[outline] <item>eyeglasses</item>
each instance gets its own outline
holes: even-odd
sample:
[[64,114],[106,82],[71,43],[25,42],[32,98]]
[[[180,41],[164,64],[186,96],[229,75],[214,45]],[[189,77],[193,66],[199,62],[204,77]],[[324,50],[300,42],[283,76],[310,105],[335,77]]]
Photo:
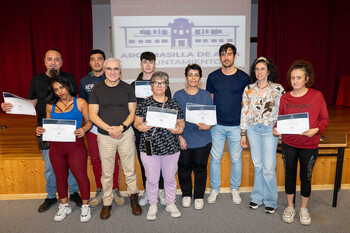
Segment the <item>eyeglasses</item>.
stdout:
[[167,83],[163,81],[164,82],[154,81],[153,80],[152,85],[157,86],[161,85],[159,86],[165,86]]
[[116,72],[119,70],[121,70],[117,67],[114,68],[108,67],[105,68],[106,71],[111,72],[112,70]]

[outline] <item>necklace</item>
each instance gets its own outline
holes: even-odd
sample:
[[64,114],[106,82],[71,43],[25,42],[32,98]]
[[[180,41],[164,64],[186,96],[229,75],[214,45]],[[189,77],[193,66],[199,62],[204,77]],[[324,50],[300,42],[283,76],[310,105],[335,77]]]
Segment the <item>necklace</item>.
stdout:
[[188,94],[193,95],[194,95],[198,92],[198,88],[195,90],[190,90],[187,88],[185,88],[185,90]]
[[258,89],[264,89],[269,86],[269,82],[268,81],[267,85],[263,86],[265,87],[260,88],[258,82],[257,85]]
[[66,111],[71,105],[73,105],[74,102],[72,102],[72,103],[68,105],[68,104],[72,99],[74,97],[71,96],[70,100],[68,100],[65,104],[60,98],[60,102],[64,105],[65,109],[63,111],[56,103],[56,106],[62,113]]

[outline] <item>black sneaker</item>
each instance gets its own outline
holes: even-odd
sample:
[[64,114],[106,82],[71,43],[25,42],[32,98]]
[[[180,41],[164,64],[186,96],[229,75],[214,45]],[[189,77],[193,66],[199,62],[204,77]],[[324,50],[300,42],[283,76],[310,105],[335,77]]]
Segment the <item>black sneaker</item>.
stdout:
[[249,208],[254,209],[254,210],[258,209],[259,205],[253,202],[250,202],[249,204]]
[[75,203],[76,205],[80,207],[82,206],[82,200],[78,192],[74,192],[73,194],[70,194],[70,201],[76,202]]
[[51,205],[55,204],[56,202],[57,204],[57,199],[55,198],[47,198],[43,201],[45,202],[39,206],[38,211],[40,213],[47,211],[49,208],[50,210]]
[[275,209],[272,207],[265,207],[265,213],[271,214],[275,213]]

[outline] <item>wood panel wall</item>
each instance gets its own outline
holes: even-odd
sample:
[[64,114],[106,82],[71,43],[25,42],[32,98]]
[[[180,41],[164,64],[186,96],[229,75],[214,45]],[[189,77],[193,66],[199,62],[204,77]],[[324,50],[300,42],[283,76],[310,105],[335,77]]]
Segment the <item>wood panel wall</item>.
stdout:
[[[4,130],[0,130],[0,199],[7,195],[14,194],[22,194],[45,193],[44,164],[41,156],[41,152],[37,149],[36,141],[34,134],[36,122],[35,117],[12,115],[5,114],[1,111],[0,116],[0,123],[8,127]],[[336,157],[322,157],[317,158],[313,174],[312,185],[321,185],[328,186],[334,184],[336,163]],[[350,108],[338,106],[328,106],[331,123],[325,133],[335,133],[350,132]],[[254,167],[251,160],[249,150],[243,150],[242,155],[242,180],[241,187],[252,187],[254,183]],[[221,162],[221,187],[230,187],[230,170],[231,166],[230,157],[226,149]],[[349,146],[350,138],[348,134],[348,146],[345,151],[343,170],[342,184],[350,185],[350,150]],[[278,186],[284,186],[284,166],[281,154],[277,153],[277,167],[276,169]],[[96,191],[96,187],[90,161],[89,159],[88,164],[88,174],[90,181],[92,192]],[[143,189],[139,164],[136,155],[136,170],[138,178],[138,188]],[[120,180],[120,190],[126,191],[125,179],[121,171]],[[210,188],[209,179],[209,163],[208,165],[208,172],[207,187]],[[335,150],[323,150],[326,154]]]

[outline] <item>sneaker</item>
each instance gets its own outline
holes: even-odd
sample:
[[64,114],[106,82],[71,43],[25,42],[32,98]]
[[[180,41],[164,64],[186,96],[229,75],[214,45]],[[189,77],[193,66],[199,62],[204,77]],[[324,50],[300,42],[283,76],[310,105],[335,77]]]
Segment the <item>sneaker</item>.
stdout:
[[166,202],[164,189],[159,189],[158,194],[158,195],[161,205],[166,205],[167,203]]
[[251,201],[249,204],[249,208],[254,209],[255,210],[259,208],[259,205]]
[[66,215],[70,214],[72,210],[71,209],[68,203],[66,204],[60,204],[58,208],[59,209],[54,218],[54,221],[59,222],[57,221],[62,221],[66,216]]
[[76,205],[80,207],[82,206],[82,200],[78,192],[74,192],[73,194],[70,194],[70,201],[76,202],[75,203]]
[[203,209],[204,204],[204,200],[202,199],[195,199],[194,203],[194,207],[196,210],[200,210]]
[[177,208],[175,204],[175,203],[171,204],[167,204],[165,209],[166,209],[167,212],[170,212],[171,216],[175,218],[177,218],[181,216],[181,214],[179,210]]
[[242,200],[239,193],[238,189],[233,189],[231,190],[232,198],[233,203],[239,205],[237,204],[241,204]]
[[299,216],[300,218],[300,223],[303,225],[310,225],[311,223],[311,218],[307,208],[300,208]]
[[271,207],[265,207],[265,213],[271,214],[275,213],[275,208]]
[[182,206],[185,207],[190,207],[191,203],[191,197],[187,196],[186,196],[182,198]]
[[86,222],[90,220],[91,219],[91,215],[90,206],[87,204],[83,204],[85,205],[82,205],[81,209],[80,222]]
[[50,210],[51,205],[55,204],[56,202],[57,204],[57,199],[55,198],[47,198],[43,201],[45,202],[39,206],[38,211],[40,213],[47,211],[49,208]]
[[212,189],[207,199],[207,202],[211,204],[216,202],[217,197],[219,194],[219,190]]
[[115,202],[118,206],[123,206],[125,202],[124,198],[120,193],[119,189],[117,188],[112,191],[113,197],[113,198]]
[[146,218],[147,220],[152,221],[156,219],[156,215],[158,211],[157,206],[158,205],[150,205]]
[[102,189],[98,189],[96,192],[96,194],[94,198],[90,201],[90,207],[95,207],[99,206],[102,202],[102,197],[103,193]]
[[139,205],[142,206],[146,206],[148,203],[148,199],[146,189],[145,189],[142,196],[141,197],[139,201]]
[[284,222],[288,223],[292,223],[294,220],[295,213],[295,209],[292,207],[288,207],[284,210],[283,214],[283,218],[282,216]]

